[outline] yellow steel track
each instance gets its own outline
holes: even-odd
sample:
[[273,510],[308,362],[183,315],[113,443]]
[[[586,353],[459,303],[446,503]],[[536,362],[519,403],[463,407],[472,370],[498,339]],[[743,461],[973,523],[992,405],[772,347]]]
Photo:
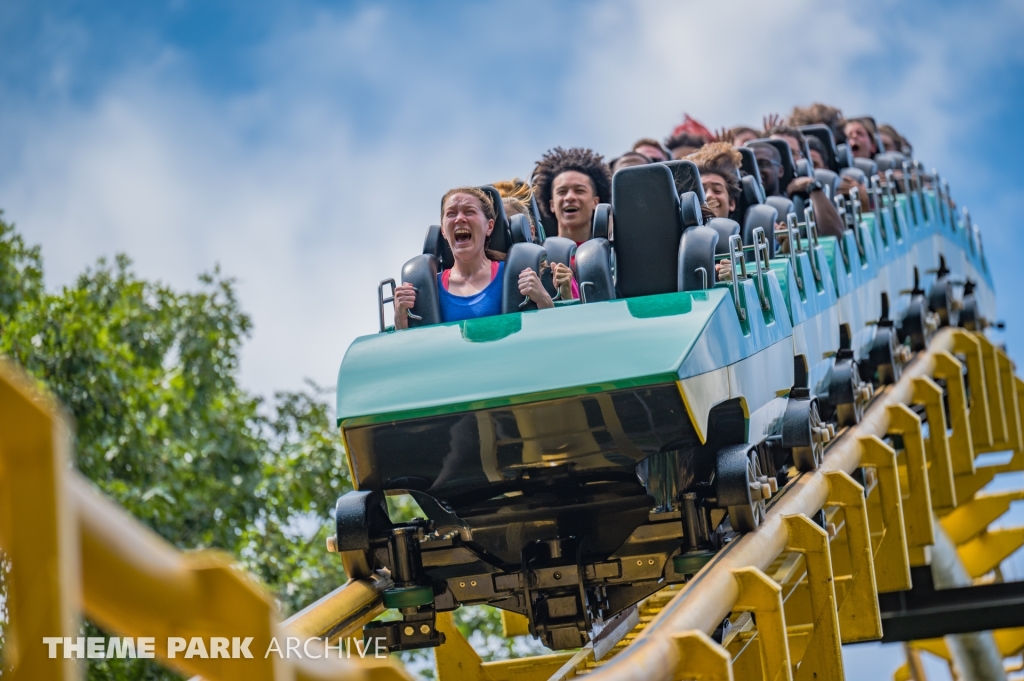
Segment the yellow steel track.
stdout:
[[[436,623],[448,640],[434,652],[440,681],[542,680],[572,678],[649,681],[676,679],[785,679],[825,681],[844,678],[841,645],[881,638],[878,594],[911,588],[911,568],[949,558],[975,583],[1000,578],[999,564],[1024,544],[1024,528],[989,529],[1024,491],[981,492],[998,474],[1024,471],[1024,385],[1006,354],[981,334],[944,328],[906,368],[899,382],[878,393],[860,424],[837,434],[817,472],[801,474],[774,497],[762,527],[730,543],[687,584],[666,588],[640,604],[638,624],[598,661],[593,649],[484,663],[443,612]],[[112,631],[135,636],[238,636],[243,630],[263,642],[274,636],[351,636],[382,611],[380,592],[389,585],[386,576],[353,580],[286,622],[278,621],[270,598],[221,558],[207,554],[180,554],[91,489],[86,481],[65,466],[70,442],[57,410],[37,396],[13,367],[0,365],[0,543],[10,560],[10,633],[5,645],[11,679],[74,679],[73,660],[47,659],[41,636],[75,636],[79,609]],[[404,679],[409,673],[391,660],[241,660],[169,659],[158,644],[156,655],[171,667],[209,679]],[[948,637],[908,645],[908,662],[894,677],[905,680],[920,672],[918,651],[927,651],[957,664],[962,677],[972,677],[959,639]],[[1024,649],[1024,628],[993,632],[980,641],[1005,659]],[[1007,463],[982,467],[976,459],[981,453],[1011,452]],[[728,616],[732,626],[718,644],[709,636]],[[824,510],[825,529],[809,519]],[[863,467],[864,488],[850,475]]]

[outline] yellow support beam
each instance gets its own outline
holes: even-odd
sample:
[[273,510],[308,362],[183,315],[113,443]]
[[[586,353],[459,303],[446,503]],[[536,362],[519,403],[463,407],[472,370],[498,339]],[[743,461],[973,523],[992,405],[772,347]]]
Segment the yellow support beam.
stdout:
[[881,639],[883,633],[877,591],[864,488],[843,471],[833,471],[825,474],[829,484],[828,505],[842,507],[852,570],[850,583],[839,609],[839,623],[843,643]]
[[1001,369],[996,348],[988,338],[982,334],[977,334],[976,337],[981,347],[983,359],[989,416],[992,430],[992,441],[990,445],[976,449],[977,452],[1000,451],[1009,448],[1007,423],[1001,375]]
[[732,571],[739,585],[739,597],[733,608],[735,612],[753,612],[756,619],[757,635],[759,643],[762,677],[764,681],[792,681],[791,663],[786,632],[786,625],[780,586],[757,568],[743,568]]
[[922,431],[922,424],[920,418],[904,404],[888,406],[887,410],[890,421],[889,434],[899,434],[903,441],[908,484],[908,488],[902,496],[905,503],[904,518],[906,525],[906,539],[908,547],[922,548],[934,544],[934,535],[932,525],[932,508],[930,490]]
[[65,479],[69,474],[70,430],[55,404],[37,394],[26,375],[7,362],[0,360],[0,503],[1,507],[0,540],[10,564],[7,580],[7,601],[9,620],[4,633],[4,677],[17,681],[71,681],[78,678],[75,660],[59,656],[50,659],[42,642],[44,637],[75,637],[79,635],[79,622],[75,606],[80,588],[78,561],[67,558],[79,554],[79,538],[71,503],[63,494]]
[[875,468],[877,472],[879,493],[882,510],[883,532],[881,540],[875,551],[875,572],[878,592],[883,593],[907,590],[912,587],[908,551],[906,539],[898,472],[895,451],[875,436],[860,438],[862,466]]
[[957,329],[952,332],[953,353],[965,356],[967,368],[967,381],[970,393],[969,408],[973,442],[975,449],[993,444],[992,427],[989,412],[988,391],[986,385],[986,377],[981,345],[979,338],[980,334],[975,334],[965,330]]
[[946,386],[947,402],[950,415],[949,424],[949,451],[954,475],[971,475],[975,473],[974,447],[972,436],[972,417],[969,415],[967,397],[963,372],[963,366],[950,352],[937,352],[933,355],[935,364],[934,377],[944,381]]
[[1024,434],[1022,434],[1022,425],[1016,383],[1017,379],[1014,375],[1014,364],[1003,349],[997,349],[997,356],[999,364],[1002,384],[1002,390],[1005,406],[1005,418],[1007,430],[1007,438],[1008,448],[1015,452],[1024,452]]
[[795,681],[843,681],[844,677],[838,616],[832,569],[828,534],[803,514],[783,518],[789,535],[786,550],[803,554],[805,560],[813,623],[813,632],[797,669]]
[[998,567],[1000,563],[1024,545],[1024,529],[1023,527],[987,531],[957,547],[957,551],[964,566],[970,576],[975,579],[979,578]]
[[689,631],[673,635],[673,639],[678,653],[678,660],[674,677],[678,681],[733,681],[731,658],[728,652],[701,631]]
[[1009,511],[1012,503],[1016,501],[1024,501],[1024,490],[1013,491],[978,495],[941,519],[942,528],[956,545],[961,545],[983,533],[990,524]]
[[956,507],[957,503],[953,470],[948,439],[942,389],[928,377],[918,377],[913,382],[914,392],[913,403],[924,406],[929,428],[929,437],[925,439],[925,445],[928,452],[928,474],[934,510],[938,513],[948,512]]

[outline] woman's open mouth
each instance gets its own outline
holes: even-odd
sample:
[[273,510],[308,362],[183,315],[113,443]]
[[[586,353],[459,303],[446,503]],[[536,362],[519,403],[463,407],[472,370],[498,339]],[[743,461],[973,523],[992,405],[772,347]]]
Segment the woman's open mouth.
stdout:
[[454,239],[457,244],[467,243],[472,240],[472,234],[471,230],[464,228],[456,228],[453,235]]

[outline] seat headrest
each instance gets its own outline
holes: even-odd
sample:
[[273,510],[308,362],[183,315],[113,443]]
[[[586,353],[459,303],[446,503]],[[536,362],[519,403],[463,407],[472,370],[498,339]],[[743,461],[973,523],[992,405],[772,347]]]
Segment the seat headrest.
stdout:
[[838,173],[832,171],[827,169],[815,169],[814,173],[814,177],[824,185],[830,189],[828,195],[830,199],[838,193],[839,186],[841,179]]
[[822,124],[813,124],[799,127],[798,129],[806,136],[813,136],[821,142],[825,149],[825,162],[828,168],[834,172],[838,172],[840,168],[837,158],[837,150],[834,135],[832,130],[829,126]]
[[488,245],[489,249],[503,253],[507,252],[512,242],[507,214],[504,209],[504,204],[501,196],[497,189],[490,185],[478,187],[489,195],[495,208],[496,217],[494,227],[492,231]]
[[620,169],[612,178],[612,202],[614,219],[617,286],[620,297],[631,297],[676,291],[677,285],[677,253],[683,229],[679,199],[673,174],[667,165],[658,163]]
[[701,204],[705,203],[706,199],[698,169],[696,165],[693,161],[684,159],[663,162],[672,172],[676,185],[677,191],[680,196],[687,192],[692,192],[696,193]]
[[[537,233],[537,242],[542,243],[545,238],[549,235],[547,228],[548,224],[544,222],[543,216],[541,212],[535,195],[531,192],[530,207]],[[551,235],[557,235],[557,230]]]
[[780,190],[784,192],[785,190],[797,175],[796,165],[790,148],[788,144],[785,140],[777,139],[758,139],[747,142],[746,146],[754,148],[758,146],[769,146],[775,149],[780,155],[783,168],[783,175],[779,182]]
[[837,145],[837,164],[840,171],[845,168],[853,167],[853,157],[847,144],[843,143]]
[[883,152],[874,157],[879,172],[883,173],[887,170],[901,170],[903,162],[907,160],[905,156],[898,152]]
[[704,224],[703,216],[700,199],[696,192],[691,191],[680,195],[679,198],[681,223],[683,229],[690,227]]
[[546,251],[542,246],[531,243],[516,243],[510,247],[506,256],[502,286],[502,314],[535,309],[537,305],[531,300],[527,299],[520,293],[518,284],[520,273],[527,268],[539,273],[541,269],[541,262],[547,259]]
[[596,238],[611,239],[610,235],[612,226],[612,209],[611,204],[605,203],[601,203],[596,206],[593,216],[592,229],[592,238]]
[[516,214],[509,217],[510,234],[512,243],[529,243],[534,241],[531,231],[529,217],[523,214]]
[[739,223],[734,220],[727,218],[720,218],[716,217],[708,221],[706,226],[716,231],[719,236],[715,253],[716,255],[729,254],[729,238],[734,235],[739,235],[741,230]]
[[741,190],[740,195],[736,203],[736,208],[729,216],[738,222],[742,221],[751,207],[763,203],[765,198],[763,189],[759,179],[751,175],[745,175],[740,178],[740,186]]
[[454,257],[449,244],[443,236],[440,225],[433,225],[428,228],[424,243],[423,253],[436,257],[442,270],[451,268],[454,264]]
[[748,175],[757,178],[758,183],[760,183],[760,171],[757,162],[756,156],[751,148],[744,146],[735,148],[741,155],[741,175]]
[[859,169],[868,177],[875,176],[878,172],[878,167],[874,160],[862,158],[854,158],[854,167]]

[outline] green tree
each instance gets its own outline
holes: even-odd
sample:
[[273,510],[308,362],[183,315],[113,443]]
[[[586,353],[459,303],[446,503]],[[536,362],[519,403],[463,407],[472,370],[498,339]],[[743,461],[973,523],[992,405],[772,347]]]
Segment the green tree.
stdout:
[[[42,258],[38,247],[29,247],[12,226],[0,220],[0,352],[20,364],[69,409],[76,427],[75,465],[100,489],[181,549],[218,548],[233,554],[274,592],[286,613],[311,602],[345,581],[340,563],[323,549],[329,510],[337,496],[349,489],[346,467],[323,391],[311,385],[307,391],[277,394],[269,405],[238,385],[239,352],[252,324],[239,305],[232,280],[216,271],[200,277],[198,291],[182,292],[136,277],[126,256],[96,263],[72,284],[52,293],[44,290]],[[141,660],[91,660],[89,679],[172,679],[178,676]]]

